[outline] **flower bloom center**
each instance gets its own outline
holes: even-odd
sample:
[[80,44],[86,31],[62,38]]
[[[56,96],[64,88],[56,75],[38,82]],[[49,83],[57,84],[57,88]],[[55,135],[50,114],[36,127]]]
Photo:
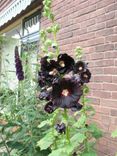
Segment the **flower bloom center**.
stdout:
[[68,96],[69,95],[69,91],[66,89],[65,88],[62,92],[63,97],[64,96]]
[[49,75],[53,75],[54,76],[58,73],[57,69],[54,68],[53,70],[49,72]]
[[84,78],[88,78],[88,75],[86,74],[84,74]]
[[61,67],[65,67],[65,65],[64,61],[60,61],[59,64]]
[[82,70],[83,69],[81,65],[79,68],[79,70]]

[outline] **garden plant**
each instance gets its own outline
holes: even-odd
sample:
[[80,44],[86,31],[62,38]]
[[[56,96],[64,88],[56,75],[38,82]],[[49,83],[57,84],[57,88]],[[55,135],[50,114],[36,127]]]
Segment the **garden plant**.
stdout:
[[38,74],[39,76],[38,80],[41,90],[38,96],[40,100],[44,101],[44,110],[49,114],[47,120],[45,120],[38,126],[40,129],[44,127],[48,127],[45,135],[42,139],[38,141],[37,146],[39,146],[41,150],[44,150],[50,148],[51,152],[48,156],[93,156],[97,155],[95,149],[95,144],[98,138],[100,138],[102,135],[101,131],[98,128],[95,123],[89,123],[89,119],[94,115],[94,111],[93,107],[89,104],[90,100],[86,97],[89,92],[89,88],[86,84],[90,82],[91,77],[91,73],[88,67],[88,63],[82,62],[82,49],[78,47],[75,50],[75,59],[66,53],[61,53],[57,40],[57,34],[59,31],[60,27],[55,21],[55,17],[51,10],[51,6],[52,0],[44,0],[43,3],[44,6],[43,15],[51,21],[51,26],[45,29],[40,31],[41,41],[41,50],[40,50],[43,54],[40,60],[40,69]]

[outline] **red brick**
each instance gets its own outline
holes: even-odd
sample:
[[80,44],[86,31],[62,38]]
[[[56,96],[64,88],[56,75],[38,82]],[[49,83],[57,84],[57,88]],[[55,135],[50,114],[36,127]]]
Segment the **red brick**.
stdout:
[[116,1],[114,0],[102,0],[101,2],[100,0],[97,4],[97,9],[107,6],[110,4],[114,3]]
[[87,34],[87,29],[85,28],[83,29],[79,29],[74,31],[73,34],[74,36],[81,35],[83,34],[83,36],[86,32]]
[[107,6],[105,10],[107,11],[105,12],[110,12],[116,10],[117,10],[117,3],[114,3],[112,4],[108,6]]
[[81,35],[80,34],[79,41],[82,41],[94,38],[95,37],[95,33],[89,33]]
[[100,52],[112,50],[114,49],[114,45],[112,44],[106,44],[104,45],[97,45],[96,48],[96,52]]
[[102,83],[90,83],[90,88],[94,90],[101,90],[103,87]]
[[96,105],[93,105],[93,106],[98,114],[99,113],[100,113],[104,115],[110,115],[110,109],[108,107],[104,107]]
[[112,81],[113,83],[117,83],[117,76],[112,76]]
[[103,89],[109,91],[117,91],[117,84],[110,83],[106,83],[104,84],[103,85]]
[[92,78],[94,78],[94,82],[112,82],[112,76],[99,75],[97,75]]
[[111,124],[117,125],[117,116],[113,116],[115,117],[111,117]]
[[109,43],[116,42],[117,42],[117,35],[113,35],[105,37],[105,41]]
[[104,53],[100,54],[101,53],[93,53],[91,56],[92,61],[93,60],[97,60],[105,58],[104,57]]
[[103,98],[111,98],[111,93],[108,91],[94,90],[93,91],[93,95],[94,97]]
[[109,12],[111,13],[104,14],[97,17],[96,22],[100,23],[101,22],[107,21],[111,19],[114,19],[115,17],[115,12]]
[[[104,44],[104,38],[102,37],[98,38],[96,38],[88,41],[87,45],[90,45],[88,46],[93,45],[94,46],[95,45],[99,45]],[[92,41],[93,44],[91,44]]]
[[104,67],[107,66],[105,67],[110,66],[114,66],[114,60],[113,59],[111,60],[107,59],[105,60],[96,60],[95,62],[95,66],[102,67]]
[[115,100],[108,98],[110,99],[100,99],[100,105],[103,106],[114,108],[117,108],[117,100]]
[[112,51],[108,52],[105,52],[104,54],[104,58],[108,59],[111,58],[117,58],[117,51]]
[[91,70],[93,75],[94,75],[97,74],[95,75],[99,74],[103,74],[104,73],[104,69],[99,67],[96,67]]
[[114,29],[112,28],[107,28],[109,29],[100,30],[96,32],[96,36],[98,37],[99,36],[106,36],[114,34]]
[[81,27],[81,28],[85,28],[95,24],[96,23],[95,19],[89,19],[88,21],[84,21],[80,23]]
[[117,20],[115,19],[111,20],[106,22],[106,27],[108,28],[112,27],[117,26]]
[[117,92],[112,92],[112,99],[117,99]]
[[117,116],[117,109],[111,109],[111,116]]
[[115,67],[105,67],[104,70],[104,74],[109,74],[116,75],[117,73],[117,68]]
[[89,7],[85,7],[87,8],[82,9],[78,12],[78,16],[83,16],[81,15],[87,14],[96,10],[96,5],[92,5]]
[[87,28],[87,31],[90,32],[100,30],[105,28],[105,23],[101,23],[94,25]]

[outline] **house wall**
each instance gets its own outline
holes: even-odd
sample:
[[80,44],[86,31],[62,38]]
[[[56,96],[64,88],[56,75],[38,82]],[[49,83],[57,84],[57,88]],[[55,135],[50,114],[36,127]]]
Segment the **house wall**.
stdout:
[[[96,110],[96,114],[93,120],[103,129],[104,133],[103,138],[99,140],[97,147],[99,156],[114,156],[117,149],[117,140],[115,140],[110,137],[113,130],[117,128],[117,0],[54,0],[53,3],[52,8],[54,12],[56,17],[56,21],[60,24],[61,28],[58,37],[61,52],[66,52],[72,55],[74,50],[76,46],[80,46],[83,48],[85,55],[85,59],[89,64],[90,69],[92,73],[92,79],[90,85],[91,90],[89,95],[92,100],[92,104]],[[49,21],[42,17],[41,23],[41,27],[46,27],[50,25]]]

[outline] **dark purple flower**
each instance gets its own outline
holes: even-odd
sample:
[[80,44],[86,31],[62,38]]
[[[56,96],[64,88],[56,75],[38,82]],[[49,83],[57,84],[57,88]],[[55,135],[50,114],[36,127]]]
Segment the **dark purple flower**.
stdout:
[[65,108],[70,108],[76,104],[80,98],[83,92],[82,90],[82,86],[78,86],[80,85],[75,81],[72,79],[68,79],[62,78],[64,79],[60,79],[57,83],[54,83],[52,87],[53,87],[52,92],[52,100],[54,105],[58,107]]
[[58,133],[62,134],[63,132],[65,135],[66,127],[64,123],[60,124],[58,124],[55,126],[55,130],[56,129]]
[[48,57],[47,56],[40,59],[42,60],[40,61],[41,65],[41,70],[43,73],[47,73],[49,75],[53,75],[53,76],[57,74],[58,70],[57,72],[58,65],[56,61],[54,60],[52,60],[48,61]]
[[89,70],[87,68],[86,71],[81,73],[80,78],[83,83],[88,83],[89,82],[91,78],[91,74]]
[[79,103],[77,103],[75,104],[71,107],[72,112],[73,111],[80,111],[82,108],[84,106]]
[[54,112],[56,108],[52,102],[50,101],[45,105],[44,109],[46,112],[50,114]]
[[50,89],[48,88],[49,89],[42,90],[39,95],[39,99],[41,100],[45,100],[49,101],[51,98],[51,87]]
[[73,58],[67,54],[65,53],[66,54],[61,54],[59,55],[57,60],[59,67],[59,69],[58,69],[61,74],[67,73],[73,70],[75,62]]
[[18,48],[16,45],[15,50],[15,60],[16,74],[19,81],[24,80],[24,74],[21,60],[19,56]]
[[46,86],[46,79],[44,73],[40,72],[38,72],[38,81],[39,85],[41,88]]
[[52,85],[51,84],[53,81],[58,75],[58,65],[56,61],[52,60],[48,61],[48,57],[43,57],[40,62],[41,64],[41,71],[38,73],[41,73],[41,77],[39,74],[39,83],[40,87],[46,84],[48,85]]
[[82,61],[78,61],[75,65],[75,70],[74,68],[75,73],[80,73],[84,71],[87,67],[87,64],[86,63]]
[[76,81],[79,86],[82,86],[83,84],[83,82],[81,80],[80,75],[76,74],[75,73],[73,77],[74,81]]

